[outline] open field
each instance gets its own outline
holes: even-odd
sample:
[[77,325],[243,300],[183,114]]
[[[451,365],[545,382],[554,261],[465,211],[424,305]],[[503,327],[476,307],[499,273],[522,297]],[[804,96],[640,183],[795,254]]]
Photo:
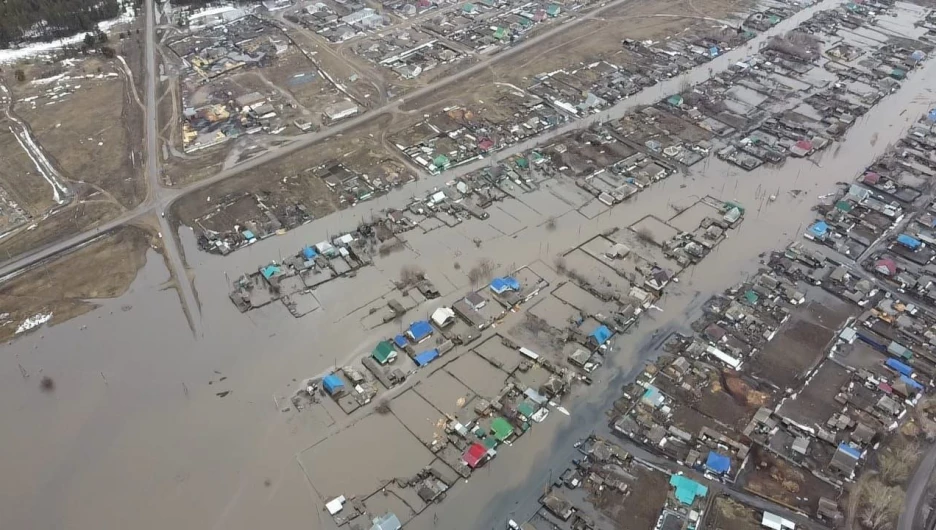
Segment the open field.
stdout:
[[[368,493],[379,489],[389,481],[397,477],[406,476],[430,463],[433,459],[431,454],[394,416],[373,414],[337,435],[332,436],[301,454],[299,458],[322,498],[330,499],[340,495],[352,496]],[[394,458],[386,458],[388,450]]]
[[94,299],[115,298],[127,290],[146,260],[146,250],[151,246],[151,236],[140,228],[127,227],[118,230],[32,272],[18,276],[0,286],[0,304],[3,308],[2,324],[0,324],[0,340],[7,340],[15,335],[18,327],[27,318],[42,314],[51,314],[51,325],[59,323],[92,310],[96,307]]

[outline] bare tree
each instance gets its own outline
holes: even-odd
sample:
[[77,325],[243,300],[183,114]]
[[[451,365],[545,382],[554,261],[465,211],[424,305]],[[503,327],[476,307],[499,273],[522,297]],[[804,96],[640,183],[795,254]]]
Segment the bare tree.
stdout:
[[888,448],[879,455],[879,466],[881,475],[886,482],[893,484],[904,481],[910,474],[911,470],[915,467],[920,454],[920,447],[918,443],[913,441],[906,441],[908,442],[898,443]]
[[425,276],[425,272],[419,267],[415,265],[406,265],[401,268],[400,275],[401,284],[408,285],[421,281]]
[[51,377],[47,376],[43,376],[40,381],[40,389],[45,392],[51,392],[55,390],[55,381]]
[[652,233],[648,228],[642,227],[635,232],[639,240],[647,243],[654,244],[656,243]]
[[862,524],[871,530],[886,530],[891,528],[899,513],[903,504],[904,492],[899,486],[888,486],[878,480],[874,479],[867,482],[861,493],[861,506],[859,516]]
[[551,232],[556,230],[557,226],[557,220],[555,216],[550,216],[546,222],[545,225],[546,230]]

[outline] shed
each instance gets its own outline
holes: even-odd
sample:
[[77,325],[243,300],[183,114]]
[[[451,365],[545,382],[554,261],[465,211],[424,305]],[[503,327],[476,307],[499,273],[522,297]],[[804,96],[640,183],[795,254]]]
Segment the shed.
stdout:
[[730,471],[731,463],[730,458],[714,451],[710,451],[705,464],[706,469],[714,473],[722,475],[726,474]]
[[788,520],[774,514],[764,511],[761,525],[772,530],[795,530],[795,524]]
[[396,346],[400,348],[404,348],[408,345],[408,341],[404,335],[400,334],[399,334],[394,337],[393,341]]
[[410,339],[417,343],[421,342],[432,336],[433,330],[428,321],[416,321],[411,324],[406,332]]
[[897,238],[897,243],[898,243],[911,250],[918,250],[922,245],[921,241],[913,237],[906,234],[900,234]]
[[327,393],[332,396],[338,395],[344,392],[344,384],[340,378],[334,374],[330,374],[323,379],[323,386]]
[[906,375],[901,375],[899,379],[900,381],[916,392],[922,392],[924,388],[922,384]]
[[397,355],[396,351],[391,343],[387,341],[381,341],[376,345],[371,354],[374,359],[381,364],[386,364],[393,361]]
[[436,349],[432,349],[423,352],[417,355],[414,359],[415,364],[420,367],[427,365],[430,362],[439,357],[439,351]]
[[310,246],[307,246],[302,249],[302,254],[305,260],[309,261],[314,259],[319,254],[316,250]]
[[909,376],[913,373],[913,369],[909,366],[893,358],[889,358],[885,363],[885,366],[905,376]]
[[401,530],[402,525],[397,516],[391,512],[389,512],[382,517],[373,519],[373,525],[369,530]]
[[508,291],[520,291],[520,284],[515,278],[507,276],[508,277],[498,277],[491,281],[490,288],[495,294],[502,294]]

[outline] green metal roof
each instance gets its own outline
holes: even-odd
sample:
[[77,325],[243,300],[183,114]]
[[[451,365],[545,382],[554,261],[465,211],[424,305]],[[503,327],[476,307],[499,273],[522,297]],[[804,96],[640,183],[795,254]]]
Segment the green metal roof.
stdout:
[[835,208],[843,212],[847,213],[852,211],[853,205],[847,201],[841,200],[836,203]]
[[498,443],[498,441],[493,437],[486,437],[482,439],[482,444],[488,449],[493,449],[497,447]]
[[433,161],[434,165],[440,168],[444,168],[450,165],[450,160],[444,155],[438,155]]
[[504,441],[512,435],[514,431],[513,427],[506,419],[499,417],[493,420],[491,424],[491,430],[495,438],[500,441]]
[[469,13],[470,13],[474,12],[475,8],[474,4],[470,3],[466,3],[463,7],[464,12]]
[[506,37],[506,29],[501,27],[499,27],[495,29],[493,36],[493,37],[497,39],[502,39]]
[[546,9],[548,15],[555,17],[556,16],[560,13],[561,9],[559,5],[557,4],[550,4]]
[[395,353],[393,346],[387,341],[380,341],[372,352],[372,357],[382,364],[387,362]]
[[749,302],[753,304],[757,302],[759,298],[758,294],[752,290],[750,290],[744,293],[744,295],[745,299]]
[[522,157],[517,159],[516,160],[515,162],[518,167],[522,169],[526,169],[529,167],[529,163],[527,159]]
[[536,412],[536,408],[531,404],[527,402],[523,402],[518,405],[517,411],[525,417],[529,418]]
[[668,100],[667,101],[670,105],[675,107],[681,105],[683,102],[683,98],[681,95],[675,94],[666,99]]

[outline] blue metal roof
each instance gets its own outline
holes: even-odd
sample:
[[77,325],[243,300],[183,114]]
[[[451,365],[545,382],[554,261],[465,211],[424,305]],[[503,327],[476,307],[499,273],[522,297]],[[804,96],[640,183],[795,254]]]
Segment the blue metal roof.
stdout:
[[506,276],[504,277],[495,278],[490,285],[491,290],[498,294],[502,293],[509,290],[518,291],[520,290],[520,283],[513,277]]
[[706,461],[705,467],[713,472],[720,474],[724,474],[730,471],[731,464],[729,456],[722,455],[714,451],[710,451]]
[[885,363],[886,366],[898,372],[903,375],[908,376],[913,373],[913,369],[909,366],[893,358],[889,358]]
[[302,253],[303,257],[307,260],[311,260],[315,258],[318,254],[316,250],[310,246],[307,246],[302,249]]
[[611,337],[612,333],[606,326],[600,325],[592,332],[590,336],[595,339],[598,345],[602,345]]
[[328,394],[333,394],[339,390],[344,389],[344,384],[339,377],[333,374],[330,374],[323,379],[323,386]]
[[417,366],[424,366],[439,356],[439,353],[437,349],[433,349],[422,352],[413,359]]
[[922,391],[924,388],[922,384],[906,375],[901,375],[899,380],[907,385],[907,386],[912,388],[917,391]]
[[846,443],[842,443],[838,446],[838,450],[843,452],[856,459],[860,459],[860,451]]
[[244,230],[242,233],[245,239],[249,240],[251,239],[255,239],[255,235],[252,231],[248,230]]
[[416,321],[411,324],[408,331],[411,338],[415,341],[420,341],[431,335],[434,331],[428,321]]
[[397,347],[401,348],[405,348],[407,346],[408,342],[405,336],[401,334],[399,334],[394,337],[393,341]]
[[911,249],[916,249],[920,247],[922,243],[917,239],[906,234],[900,234],[897,238],[897,242]]
[[823,237],[827,234],[828,230],[828,225],[823,221],[818,221],[809,227],[809,232],[815,237]]

